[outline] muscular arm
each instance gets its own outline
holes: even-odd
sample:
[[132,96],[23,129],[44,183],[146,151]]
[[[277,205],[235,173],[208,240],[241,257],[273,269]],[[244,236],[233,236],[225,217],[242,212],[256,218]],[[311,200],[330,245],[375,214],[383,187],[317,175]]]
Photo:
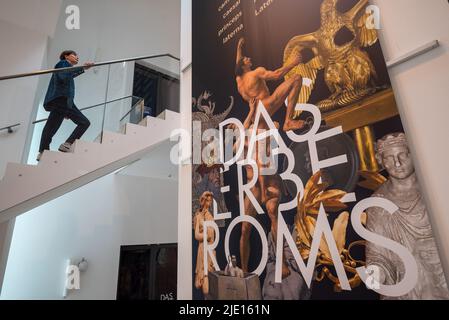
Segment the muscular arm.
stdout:
[[274,71],[269,71],[262,67],[256,69],[256,71],[258,75],[261,79],[269,81],[272,80],[279,80],[283,78],[287,73],[300,63],[300,59],[298,56],[298,58],[278,69]]
[[244,41],[245,43],[244,38],[241,38],[239,41],[237,48],[236,59],[236,64],[240,63],[239,62],[243,57],[243,51]]

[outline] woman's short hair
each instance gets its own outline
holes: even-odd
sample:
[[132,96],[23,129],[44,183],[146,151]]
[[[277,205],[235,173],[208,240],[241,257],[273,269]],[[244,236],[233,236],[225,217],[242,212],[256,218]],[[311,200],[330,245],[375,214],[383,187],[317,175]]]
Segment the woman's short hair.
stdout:
[[67,50],[63,51],[60,55],[60,60],[64,60],[66,56],[73,54],[76,55],[78,54],[74,51],[72,50]]

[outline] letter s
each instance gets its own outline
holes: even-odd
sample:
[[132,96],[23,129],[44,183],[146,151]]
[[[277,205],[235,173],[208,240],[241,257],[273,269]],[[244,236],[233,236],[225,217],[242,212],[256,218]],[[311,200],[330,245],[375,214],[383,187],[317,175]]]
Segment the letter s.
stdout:
[[[412,290],[416,285],[418,280],[418,269],[416,261],[407,248],[392,240],[376,234],[364,228],[361,222],[361,216],[363,212],[372,207],[379,207],[392,214],[398,211],[400,209],[393,203],[387,199],[371,197],[359,202],[354,208],[351,215],[352,226],[358,235],[370,242],[381,246],[397,254],[403,262],[405,269],[405,273],[403,279],[398,283],[394,285],[386,285],[380,284],[377,288],[373,288],[373,291],[385,296],[392,297],[398,297],[406,294]],[[356,269],[359,275],[365,284],[368,284],[368,274],[365,267],[360,267]]]

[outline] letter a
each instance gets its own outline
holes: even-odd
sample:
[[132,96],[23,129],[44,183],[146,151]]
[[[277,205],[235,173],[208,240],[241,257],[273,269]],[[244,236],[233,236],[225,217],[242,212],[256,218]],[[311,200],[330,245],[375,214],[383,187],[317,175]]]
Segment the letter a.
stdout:
[[65,12],[69,15],[66,20],[66,28],[69,30],[75,30],[73,29],[79,30],[80,28],[80,10],[78,6],[74,5],[69,5],[71,6],[67,6]]
[[71,290],[79,290],[80,288],[80,272],[77,266],[71,265],[69,267],[68,265],[66,272],[67,276],[66,289]]

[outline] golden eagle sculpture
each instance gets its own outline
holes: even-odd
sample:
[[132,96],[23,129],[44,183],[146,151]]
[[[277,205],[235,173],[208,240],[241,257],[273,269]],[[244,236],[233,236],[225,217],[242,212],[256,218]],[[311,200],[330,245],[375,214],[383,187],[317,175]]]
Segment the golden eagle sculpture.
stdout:
[[[322,112],[328,112],[339,108],[361,99],[368,95],[373,94],[376,90],[373,81],[377,76],[374,66],[368,54],[360,48],[372,46],[378,39],[376,30],[367,26],[371,15],[364,10],[368,4],[368,0],[361,0],[353,7],[345,13],[340,13],[337,9],[338,0],[323,0],[320,8],[321,22],[321,28],[314,33],[296,36],[289,41],[284,52],[284,62],[286,62],[297,53],[307,48],[313,52],[314,56],[311,60],[296,67],[286,76],[288,78],[295,74],[299,74],[304,78],[308,78],[312,81],[310,86],[303,86],[299,98],[299,103],[307,103],[314,87],[318,71],[324,69],[324,76],[325,82],[331,92],[331,96],[317,104]],[[335,40],[339,32],[345,28],[353,34],[353,40],[342,45],[337,45]]]

